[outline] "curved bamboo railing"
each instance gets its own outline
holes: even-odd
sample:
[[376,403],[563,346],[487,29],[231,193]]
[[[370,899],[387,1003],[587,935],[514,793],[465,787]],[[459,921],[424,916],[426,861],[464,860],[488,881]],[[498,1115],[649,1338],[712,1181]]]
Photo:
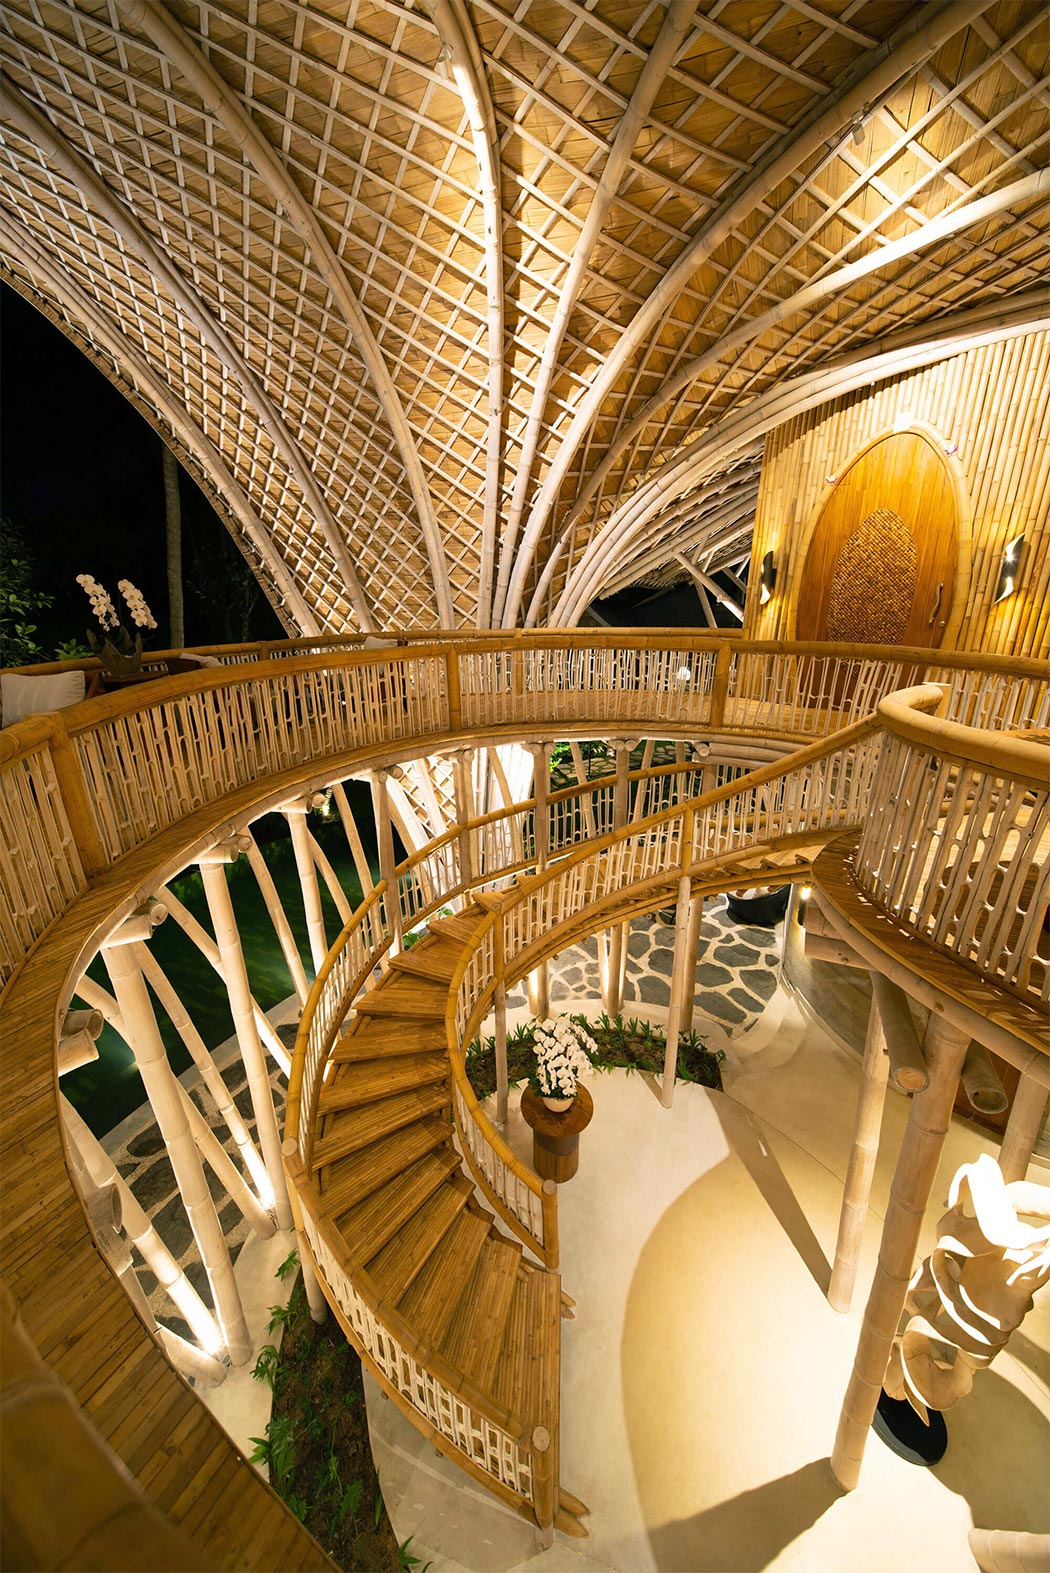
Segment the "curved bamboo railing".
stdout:
[[[174,868],[181,848],[229,826],[252,803],[353,761],[365,765],[466,737],[493,742],[513,735],[607,735],[611,732],[766,737],[790,744],[850,715],[921,669],[950,684],[946,715],[1022,730],[1046,724],[1046,673],[1035,664],[912,651],[755,646],[733,639],[578,634],[407,641],[398,647],[303,656],[276,646],[253,661],[139,685],[138,691],[94,700],[61,713],[32,718],[0,735],[3,777],[0,930],[6,1002],[17,1015],[28,1066],[43,1066],[37,1038],[44,1044],[87,937],[132,901],[153,867]],[[523,856],[527,819],[497,831],[491,815],[474,850],[490,880],[505,831]],[[58,1121],[51,1072],[38,1081],[19,1082],[20,1108],[32,1097],[35,1121]],[[35,1240],[33,1225],[17,1213],[23,1191],[6,1209],[5,1237]],[[37,1196],[70,1189],[67,1175],[36,1178],[24,1198],[35,1209]],[[24,986],[22,962],[31,949],[43,960],[34,990]],[[577,897],[588,902],[595,893],[580,869],[588,854],[573,854]],[[135,1317],[120,1318],[121,1337],[135,1347]],[[60,1142],[47,1142],[48,1161],[62,1166]],[[37,1258],[31,1280],[41,1284],[49,1275]],[[54,1264],[57,1278],[69,1260],[67,1244]],[[350,997],[357,986],[352,967],[342,983]],[[587,787],[595,804],[606,787],[600,781]],[[518,965],[537,952],[521,945]]]
[[914,689],[882,700],[878,709],[886,739],[874,783],[873,812],[866,818],[855,858],[856,879],[882,910],[897,919],[925,943],[973,968],[982,977],[1031,1004],[1050,1004],[1050,952],[1045,939],[1050,909],[1050,748],[1041,743],[985,728],[966,727],[948,718],[923,714]]
[[550,736],[553,730],[609,733],[628,728],[678,736],[756,734],[790,743],[824,735],[870,711],[878,700],[918,675],[950,684],[949,716],[986,725],[1041,726],[1048,718],[1044,669],[1036,662],[862,646],[776,645],[655,631],[642,633],[557,633],[418,640],[404,634],[396,648],[350,649],[333,640],[321,655],[299,655],[304,640],[248,647],[249,661],[156,680],[21,723],[0,733],[0,764],[5,788],[0,811],[0,884],[12,897],[0,919],[0,979],[9,976],[35,939],[103,869],[198,808],[278,771],[411,746],[416,753],[446,738],[485,731]]

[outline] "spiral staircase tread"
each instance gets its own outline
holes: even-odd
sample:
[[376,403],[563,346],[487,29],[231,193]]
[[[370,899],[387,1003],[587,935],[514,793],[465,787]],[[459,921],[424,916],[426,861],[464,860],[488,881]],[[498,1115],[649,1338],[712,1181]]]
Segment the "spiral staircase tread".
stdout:
[[409,1165],[364,1199],[334,1217],[334,1223],[358,1261],[367,1261],[374,1257],[445,1182],[462,1171],[459,1156],[450,1146],[427,1154]]
[[443,1052],[397,1056],[391,1062],[387,1057],[341,1063],[318,1098],[318,1116],[324,1116],[384,1099],[400,1091],[447,1079],[449,1070],[447,1057]]
[[324,1167],[374,1144],[390,1134],[408,1127],[420,1119],[451,1107],[448,1087],[443,1083],[431,1083],[421,1087],[405,1089],[385,1098],[374,1100],[354,1108],[336,1111],[326,1116],[324,1133],[315,1145],[313,1158],[316,1166]]
[[366,1269],[380,1299],[398,1304],[468,1202],[473,1188],[462,1174],[452,1176],[442,1184],[367,1264]]
[[321,1195],[322,1206],[329,1217],[337,1217],[378,1189],[415,1160],[447,1144],[450,1136],[449,1121],[437,1116],[428,1116],[346,1157],[340,1158],[322,1170]]

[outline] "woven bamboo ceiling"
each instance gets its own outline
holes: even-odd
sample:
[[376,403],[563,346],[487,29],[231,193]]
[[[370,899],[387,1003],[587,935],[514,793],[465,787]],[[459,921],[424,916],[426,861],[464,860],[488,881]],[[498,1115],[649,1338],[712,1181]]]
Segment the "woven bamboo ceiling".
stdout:
[[337,633],[361,627],[570,624],[595,596],[632,583],[739,569],[748,547],[764,432],[828,398],[1046,315],[1050,192],[1050,32],[1044,0],[640,0],[5,0],[0,31],[4,75],[0,131],[0,250],[4,277],[56,321],[146,413],[213,497],[291,631]]

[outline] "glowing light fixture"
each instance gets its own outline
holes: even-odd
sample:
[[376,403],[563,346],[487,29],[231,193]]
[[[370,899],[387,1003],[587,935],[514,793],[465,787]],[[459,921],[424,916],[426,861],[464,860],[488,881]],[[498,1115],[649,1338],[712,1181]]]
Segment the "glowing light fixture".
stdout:
[[1020,566],[1026,537],[1022,533],[1006,546],[993,602],[997,603],[1013,594],[1017,587]]
[[760,605],[765,605],[771,598],[776,584],[777,574],[773,550],[768,550],[763,558],[760,573]]

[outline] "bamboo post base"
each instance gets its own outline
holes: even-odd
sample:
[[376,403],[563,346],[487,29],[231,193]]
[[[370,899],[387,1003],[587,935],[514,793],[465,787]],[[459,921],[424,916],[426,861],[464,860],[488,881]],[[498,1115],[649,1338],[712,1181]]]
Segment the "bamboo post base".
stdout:
[[831,1463],[836,1480],[848,1491],[857,1486],[864,1451],[912,1273],[922,1222],[950,1122],[952,1106],[970,1036],[936,1016],[931,1016],[924,1044],[929,1085],[913,1097],[908,1124],[895,1171],[876,1272],[865,1313],[852,1373],[841,1412]]
[[105,957],[124,1028],[156,1119],[212,1292],[225,1344],[234,1365],[244,1364],[253,1352],[251,1339],[227,1247],[179,1093],[180,1089],[167,1058],[146,984],[131,945],[119,945],[105,950]]
[[1007,1183],[1024,1179],[1039,1132],[1050,1091],[1031,1077],[1022,1075],[1018,1085],[1000,1149],[999,1166]]
[[528,975],[527,986],[529,1009],[532,1016],[542,1021],[550,1016],[549,968],[547,961],[543,961]]
[[850,1309],[879,1142],[889,1066],[884,1033],[878,1009],[872,1000],[869,1016],[860,1089],[858,1095],[853,1143],[844,1191],[833,1270],[827,1299],[834,1310],[845,1314]]

